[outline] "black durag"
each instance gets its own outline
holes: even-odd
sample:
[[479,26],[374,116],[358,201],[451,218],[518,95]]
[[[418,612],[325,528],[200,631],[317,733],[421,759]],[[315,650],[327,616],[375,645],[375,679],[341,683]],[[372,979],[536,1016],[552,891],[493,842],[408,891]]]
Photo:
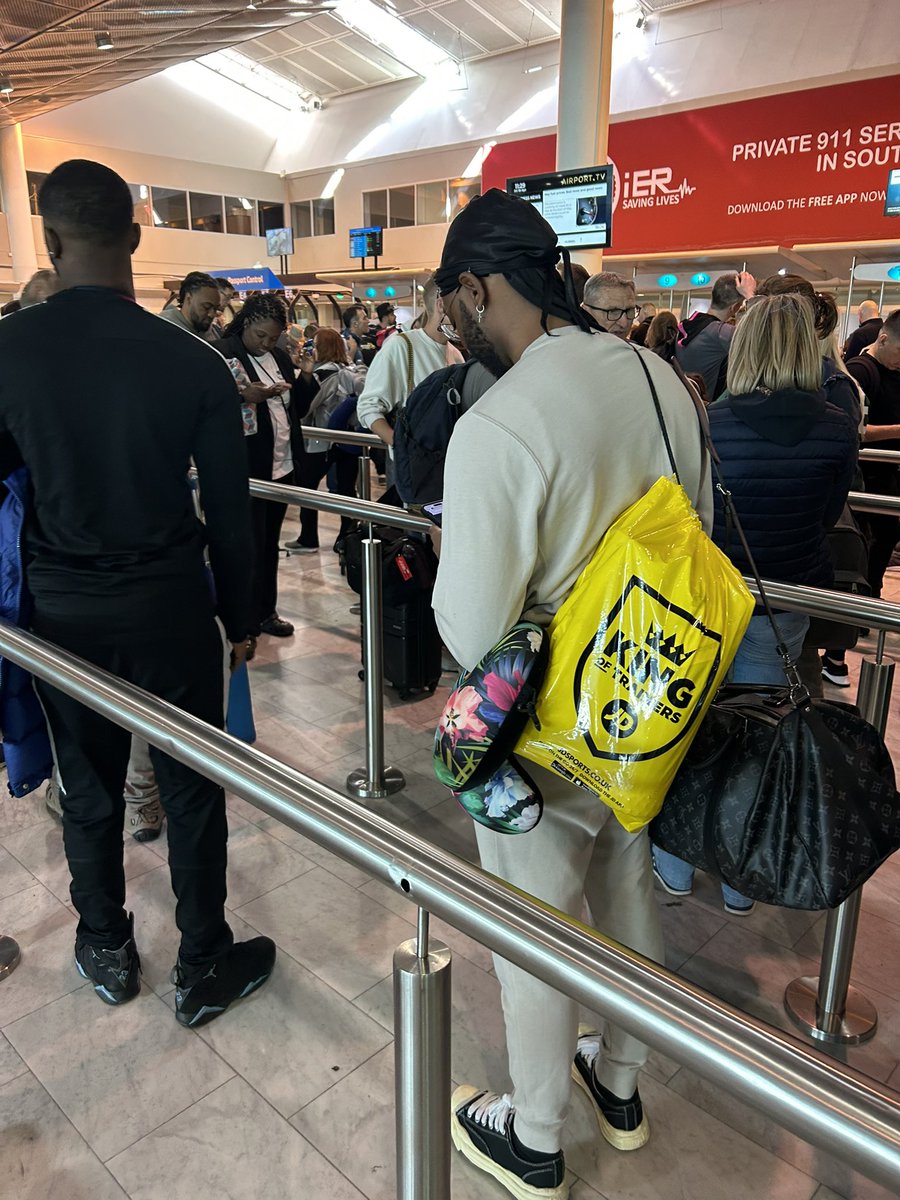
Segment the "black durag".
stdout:
[[[465,271],[477,276],[501,274],[520,295],[542,311],[542,327],[546,328],[549,314],[588,330],[593,324],[577,301],[568,250],[559,247],[556,232],[531,203],[492,188],[482,196],[473,198],[451,223],[435,278],[442,296],[459,287],[459,275]],[[563,260],[563,274],[555,269],[561,255]]]

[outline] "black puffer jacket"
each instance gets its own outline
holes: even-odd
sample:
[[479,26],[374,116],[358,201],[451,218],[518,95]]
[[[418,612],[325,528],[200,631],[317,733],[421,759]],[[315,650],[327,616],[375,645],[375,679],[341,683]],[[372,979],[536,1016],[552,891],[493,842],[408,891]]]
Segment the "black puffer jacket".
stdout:
[[[845,413],[825,400],[825,394],[786,389],[771,393],[759,391],[746,395],[724,396],[708,408],[712,438],[720,456],[723,477],[733,495],[734,503],[762,577],[793,584],[829,587],[833,582],[833,571],[826,544],[826,533],[834,526],[844,506],[856,466],[858,451],[857,432]],[[716,493],[714,541],[745,574],[749,567],[735,531],[727,529],[720,496]]]

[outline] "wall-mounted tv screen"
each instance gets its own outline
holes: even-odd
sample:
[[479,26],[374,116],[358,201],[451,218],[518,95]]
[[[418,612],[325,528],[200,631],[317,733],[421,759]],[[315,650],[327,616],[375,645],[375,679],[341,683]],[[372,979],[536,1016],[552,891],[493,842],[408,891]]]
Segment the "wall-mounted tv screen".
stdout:
[[531,202],[556,231],[561,246],[580,249],[609,247],[611,239],[612,195],[613,169],[611,165],[600,166],[507,180],[507,193]]

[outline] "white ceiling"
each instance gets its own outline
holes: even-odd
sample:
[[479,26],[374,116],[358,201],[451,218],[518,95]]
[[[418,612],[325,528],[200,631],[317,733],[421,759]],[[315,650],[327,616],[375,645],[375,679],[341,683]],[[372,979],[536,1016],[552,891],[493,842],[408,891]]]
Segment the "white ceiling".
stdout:
[[[332,16],[327,14],[306,20],[241,44],[240,51],[271,70],[296,81],[306,91],[327,98],[384,83],[413,78],[415,73],[388,52]],[[472,61],[554,39],[559,36],[561,0],[384,0],[384,7],[398,15],[454,59]]]

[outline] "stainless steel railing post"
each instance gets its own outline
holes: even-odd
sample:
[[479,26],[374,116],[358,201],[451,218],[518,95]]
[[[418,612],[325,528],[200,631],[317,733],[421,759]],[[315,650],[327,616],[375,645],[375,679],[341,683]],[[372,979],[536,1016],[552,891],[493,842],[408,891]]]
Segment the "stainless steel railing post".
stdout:
[[21,956],[19,946],[13,938],[5,936],[0,936],[0,980],[4,979],[10,975],[19,964]]
[[[861,887],[838,908],[828,911],[819,977],[799,977],[789,984],[785,993],[785,1007],[795,1024],[812,1038],[830,1044],[854,1045],[869,1040],[876,1031],[878,1019],[877,1011],[867,997],[850,984],[851,973],[862,894]],[[857,703],[863,717],[884,734],[888,718],[895,665],[893,661],[883,659],[879,651],[878,662],[867,658],[862,661]]]
[[449,1103],[451,1086],[450,1069],[451,953],[443,943],[429,943],[429,913],[419,907],[417,937],[403,943],[394,953],[393,966],[394,993],[397,1200],[450,1200],[450,1136]]
[[363,540],[362,578],[363,586],[362,604],[363,666],[365,681],[365,721],[366,755],[365,767],[354,770],[348,777],[346,786],[350,793],[360,799],[381,799],[400,791],[405,785],[405,777],[399,769],[384,764],[384,725],[383,622],[381,541],[374,537],[370,524],[368,537]]
[[363,446],[360,459],[358,473],[358,492],[360,500],[371,501],[371,476],[370,471],[371,459],[369,447]]

